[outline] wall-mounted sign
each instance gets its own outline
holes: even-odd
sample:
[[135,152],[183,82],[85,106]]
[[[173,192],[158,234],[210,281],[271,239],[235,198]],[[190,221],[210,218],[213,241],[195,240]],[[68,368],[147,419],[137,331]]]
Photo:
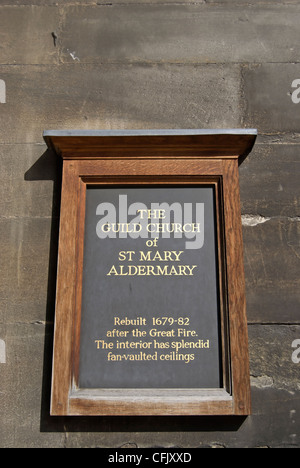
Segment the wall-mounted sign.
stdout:
[[245,415],[250,413],[250,395],[241,220],[238,175],[238,164],[252,149],[256,136],[255,130],[209,131],[162,131],[141,132],[73,132],[51,131],[44,134],[47,144],[63,157],[63,172],[52,389],[51,415]]

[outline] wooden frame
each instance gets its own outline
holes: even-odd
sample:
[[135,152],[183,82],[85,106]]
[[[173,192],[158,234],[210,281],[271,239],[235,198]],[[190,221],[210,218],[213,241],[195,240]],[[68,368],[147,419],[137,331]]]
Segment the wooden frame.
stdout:
[[[243,248],[239,188],[238,164],[252,150],[256,137],[256,130],[204,131],[184,131],[124,132],[68,132],[50,131],[44,133],[45,142],[63,158],[63,171],[57,287],[51,406],[51,415],[250,415],[250,387],[243,259]],[[223,389],[78,389],[79,350],[85,215],[85,201],[87,185],[117,186],[126,184],[137,185],[211,185],[215,187],[217,213],[218,258],[220,269],[221,331],[223,375]]]

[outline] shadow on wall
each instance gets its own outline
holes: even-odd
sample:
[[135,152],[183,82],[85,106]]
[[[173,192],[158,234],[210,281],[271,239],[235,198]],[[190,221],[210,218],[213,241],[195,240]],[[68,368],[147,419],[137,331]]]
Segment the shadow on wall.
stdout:
[[[42,392],[41,415],[41,429],[46,427],[52,422],[49,413],[50,403],[51,381],[52,357],[54,323],[55,307],[56,285],[56,277],[58,249],[59,222],[60,206],[61,179],[62,171],[62,161],[53,151],[48,149],[24,175],[25,181],[51,180],[54,182],[53,186],[52,209],[52,217],[50,237],[50,243],[48,271],[47,303],[45,332],[44,347],[43,370]],[[55,431],[56,424],[50,429]],[[56,430],[60,431],[60,427]]]
[[40,426],[41,432],[146,432],[200,432],[233,432],[238,431],[247,418],[243,417],[228,417],[224,416],[216,417],[201,417],[197,416],[187,417],[166,417],[110,417],[50,417],[51,377],[55,304],[59,225],[62,161],[53,151],[47,150],[25,174],[24,178],[27,182],[41,180],[53,180],[52,216],[48,273],[47,304],[43,364],[42,399],[41,403]]

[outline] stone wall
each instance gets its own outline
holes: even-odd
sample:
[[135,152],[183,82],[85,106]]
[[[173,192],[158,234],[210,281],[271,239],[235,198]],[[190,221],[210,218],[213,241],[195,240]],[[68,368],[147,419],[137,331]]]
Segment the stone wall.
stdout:
[[[300,446],[300,362],[292,345],[300,336],[300,105],[292,101],[292,82],[300,77],[299,47],[300,41],[300,0],[111,0],[107,2],[99,0],[0,0],[0,80],[6,84],[0,88],[0,232],[1,254],[0,291],[0,447],[7,447],[296,447]],[[61,164],[43,143],[42,131],[49,129],[245,128],[258,128],[259,136],[255,149],[240,168],[250,349],[253,415],[245,419],[225,418],[50,418],[49,409]]]

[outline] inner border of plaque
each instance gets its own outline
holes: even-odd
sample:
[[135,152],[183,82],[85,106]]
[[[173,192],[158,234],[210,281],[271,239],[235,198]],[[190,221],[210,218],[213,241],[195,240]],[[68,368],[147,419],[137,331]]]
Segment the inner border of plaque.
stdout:
[[[231,392],[230,367],[228,336],[228,311],[226,297],[226,270],[224,250],[223,214],[220,208],[223,204],[222,199],[221,178],[210,185],[204,180],[192,185],[183,184],[169,185],[155,183],[147,185],[142,185],[137,181],[135,185],[131,182],[121,185],[92,184],[86,184],[86,190],[103,188],[104,189],[112,188],[118,190],[122,193],[122,189],[137,189],[137,194],[139,189],[152,189],[154,190],[158,188],[166,190],[189,188],[189,189],[206,188],[212,189],[213,197],[213,210],[215,245],[215,251],[216,255],[215,264],[216,268],[217,310],[218,334],[219,362],[219,374],[220,386],[212,387],[215,389],[225,388],[229,395]],[[82,323],[82,296],[78,298],[75,328],[79,330],[75,332],[75,341],[74,339],[76,353],[75,357],[74,390],[83,389],[79,384],[80,378],[80,338]],[[80,252],[80,262],[84,260],[84,237],[81,235],[81,245],[77,246]],[[85,389],[86,393],[92,390],[100,394],[105,388],[97,388],[92,384]],[[85,207],[82,207],[80,224],[84,223],[84,227],[79,228],[83,230],[85,226]],[[188,385],[179,387],[184,390],[195,388]],[[114,390],[106,385],[105,389],[110,391]],[[122,391],[126,391],[130,388],[134,388],[134,384],[127,388]],[[143,391],[147,386],[137,387]],[[82,270],[81,263],[78,267],[78,271]],[[163,387],[155,389],[158,393]],[[106,313],[102,309],[101,314]],[[149,387],[153,390],[155,386]],[[81,285],[83,278],[80,279]],[[118,290],[114,293],[118,294]]]

